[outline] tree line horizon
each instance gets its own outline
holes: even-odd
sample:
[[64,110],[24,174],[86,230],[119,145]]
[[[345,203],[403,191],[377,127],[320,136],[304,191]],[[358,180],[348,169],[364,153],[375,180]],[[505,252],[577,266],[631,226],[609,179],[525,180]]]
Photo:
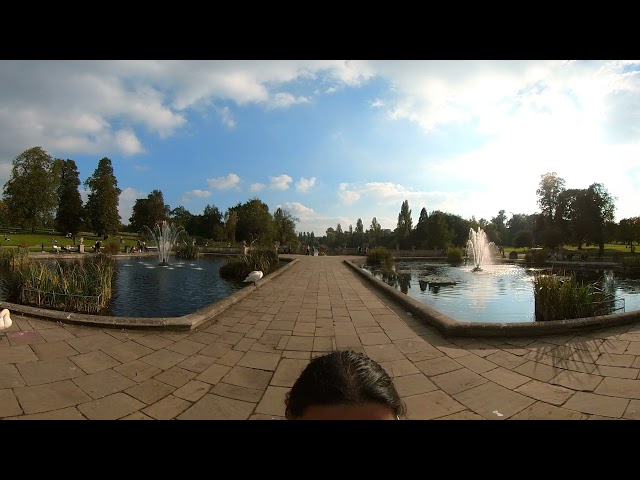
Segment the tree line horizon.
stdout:
[[594,183],[584,189],[566,189],[564,180],[553,171],[543,174],[536,192],[540,211],[532,214],[516,213],[508,220],[504,209],[490,219],[465,219],[458,215],[438,210],[428,213],[426,207],[422,207],[415,228],[407,199],[401,203],[396,229],[383,229],[374,215],[367,230],[361,218],[344,229],[339,222],[335,228],[329,226],[321,237],[313,232],[297,232],[296,225],[300,221],[287,210],[279,207],[271,215],[268,205],[256,197],[228,208],[223,214],[214,204],[206,204],[202,214],[192,214],[182,204],[173,209],[165,203],[162,191],[155,189],[145,198],[136,198],[128,224],[122,223],[118,210],[120,192],[111,161],[107,156],[99,160],[96,170],[82,184],[88,192],[87,202],[83,204],[79,188],[81,184],[75,160],[53,158],[39,146],[20,153],[13,161],[10,179],[5,183],[0,208],[0,225],[18,227],[25,230],[50,229],[75,235],[81,231],[90,231],[105,237],[123,232],[143,233],[146,226],[152,229],[158,222],[169,221],[183,227],[187,233],[198,241],[233,242],[271,246],[276,242],[283,246],[324,245],[330,248],[352,248],[365,245],[405,249],[445,249],[452,246],[465,248],[471,229],[482,228],[490,241],[499,246],[528,247],[538,245],[553,249],[565,244],[598,246],[601,253],[605,244],[614,240],[630,244],[640,239],[640,217],[624,218],[618,223],[614,222],[615,200],[602,183]]

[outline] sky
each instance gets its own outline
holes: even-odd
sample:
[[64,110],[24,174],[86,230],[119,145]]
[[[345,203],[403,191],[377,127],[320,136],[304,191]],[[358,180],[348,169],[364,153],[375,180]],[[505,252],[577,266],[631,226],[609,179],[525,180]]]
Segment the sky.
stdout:
[[[565,180],[565,188],[586,188],[594,182],[603,184],[616,201],[615,221],[640,215],[640,61],[436,60],[93,60],[0,60],[0,185],[10,178],[13,160],[24,151],[39,145],[52,157],[75,160],[81,183],[91,176],[104,156],[111,160],[121,193],[119,208],[122,222],[128,225],[135,199],[144,198],[153,190],[160,190],[171,209],[182,206],[193,214],[201,214],[207,204],[222,211],[256,197],[268,205],[272,214],[279,206],[298,218],[296,231],[324,235],[328,227],[347,229],[361,218],[366,230],[375,216],[382,228],[395,229],[403,200],[409,201],[414,227],[422,208],[453,213],[467,219],[491,219],[504,209],[507,215],[539,212],[536,193],[542,175],[552,171]],[[88,194],[81,185],[81,196],[85,202]]]

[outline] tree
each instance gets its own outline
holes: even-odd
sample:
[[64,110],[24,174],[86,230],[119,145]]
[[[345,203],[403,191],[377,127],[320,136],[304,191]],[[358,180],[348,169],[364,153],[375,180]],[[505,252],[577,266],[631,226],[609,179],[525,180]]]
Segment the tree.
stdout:
[[4,200],[0,200],[0,225],[7,225],[9,221],[9,218],[7,206]]
[[83,226],[84,220],[84,209],[79,190],[80,183],[79,174],[75,161],[67,159],[67,160],[56,159],[57,167],[60,176],[59,185],[57,190],[58,204],[55,221],[55,227],[59,232],[77,234]]
[[368,233],[369,243],[374,244],[372,245],[378,246],[381,238],[381,233],[382,229],[380,224],[378,222],[376,217],[373,217]]
[[565,180],[557,176],[556,172],[552,172],[541,175],[540,187],[535,191],[539,198],[538,199],[538,204],[540,207],[544,217],[548,218],[549,222],[553,224],[554,214],[558,205],[558,198],[561,192],[565,190]]
[[604,244],[606,240],[608,227],[614,221],[615,215],[615,197],[611,196],[602,183],[593,183],[587,190],[587,194],[592,222],[589,237],[594,243],[598,244],[600,257],[604,254]]
[[9,222],[16,225],[34,230],[39,227],[49,227],[53,226],[54,213],[57,205],[57,194],[58,180],[54,171],[52,158],[40,147],[35,147],[23,152],[14,159],[11,175],[4,187],[4,201],[8,210]]
[[450,229],[443,212],[435,211],[429,216],[427,223],[427,229],[428,233],[427,242],[427,248],[434,249],[443,249],[447,247],[454,237],[454,231]]
[[226,233],[228,242],[235,242],[236,235],[237,221],[237,212],[228,209],[224,216]]
[[517,231],[514,237],[514,246],[517,248],[527,248],[532,246],[533,242],[533,235],[531,231],[524,229]]
[[300,221],[288,211],[280,207],[279,206],[273,214],[274,226],[273,230],[274,234],[274,240],[279,242],[283,246],[296,239],[295,232],[296,223]]
[[170,211],[170,215],[172,222],[176,225],[181,227],[186,228],[187,223],[190,221],[193,216],[184,206],[179,206]]
[[99,236],[113,234],[117,234],[120,223],[120,215],[118,214],[119,198],[121,190],[117,185],[117,180],[114,174],[112,164],[110,158],[104,157],[99,161],[98,166],[91,177],[85,181],[85,188],[89,189],[88,199],[85,207],[86,215],[90,228]]
[[402,204],[398,219],[396,231],[396,237],[400,247],[404,249],[409,248],[410,238],[411,233],[413,228],[412,224],[411,211],[409,208],[408,200],[404,200]]
[[427,226],[428,214],[424,206],[421,210],[419,218],[416,226],[413,232],[413,241],[417,248],[426,248],[427,232]]
[[[239,203],[230,209],[237,213],[238,219],[236,230],[236,238],[241,241],[251,244],[257,238],[259,244],[272,247],[273,218],[269,211],[269,207],[258,198],[254,198],[242,204]],[[312,232],[310,241],[314,241],[313,232]]]
[[132,215],[130,219],[130,223],[135,232],[142,230],[145,226],[153,230],[155,225],[169,219],[171,213],[170,206],[164,203],[163,193],[159,190],[154,190],[144,199],[137,199],[132,210]]

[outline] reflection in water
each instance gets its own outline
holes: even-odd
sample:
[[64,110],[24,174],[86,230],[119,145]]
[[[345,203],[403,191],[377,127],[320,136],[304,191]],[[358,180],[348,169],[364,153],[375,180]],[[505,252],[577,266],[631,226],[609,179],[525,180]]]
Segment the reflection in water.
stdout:
[[[492,322],[533,322],[535,317],[533,288],[535,272],[540,270],[512,264],[501,264],[486,266],[481,272],[472,272],[473,265],[452,266],[448,264],[423,261],[397,261],[395,267],[395,275],[387,274],[383,280],[390,285],[411,297],[443,313],[461,321]],[[596,282],[605,292],[612,293],[618,300],[618,304],[624,302],[626,311],[640,310],[640,280],[619,277],[611,270],[576,272],[577,277],[591,283]],[[371,267],[364,268],[379,278],[383,278],[381,274]],[[419,289],[410,289],[412,282],[418,282]]]

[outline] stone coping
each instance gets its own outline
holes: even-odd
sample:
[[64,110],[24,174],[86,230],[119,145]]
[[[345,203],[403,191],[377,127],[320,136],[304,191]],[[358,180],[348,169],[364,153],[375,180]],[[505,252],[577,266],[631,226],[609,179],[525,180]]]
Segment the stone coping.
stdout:
[[444,336],[459,337],[524,337],[565,334],[569,334],[626,324],[630,324],[640,321],[640,311],[636,311],[593,317],[542,322],[510,323],[476,322],[467,322],[459,321],[440,312],[404,294],[361,268],[362,262],[356,262],[346,259],[342,261],[366,281],[395,302],[403,307],[415,317],[438,329]]
[[1,307],[22,315],[50,321],[91,326],[136,329],[143,329],[147,328],[177,331],[189,331],[194,330],[199,326],[248,296],[262,285],[277,277],[297,263],[299,259],[280,257],[281,261],[288,263],[275,271],[265,276],[254,285],[250,284],[240,290],[225,298],[204,307],[192,313],[178,317],[157,317],[153,318],[131,317],[124,317],[84,314],[47,309],[6,302],[0,302]]

